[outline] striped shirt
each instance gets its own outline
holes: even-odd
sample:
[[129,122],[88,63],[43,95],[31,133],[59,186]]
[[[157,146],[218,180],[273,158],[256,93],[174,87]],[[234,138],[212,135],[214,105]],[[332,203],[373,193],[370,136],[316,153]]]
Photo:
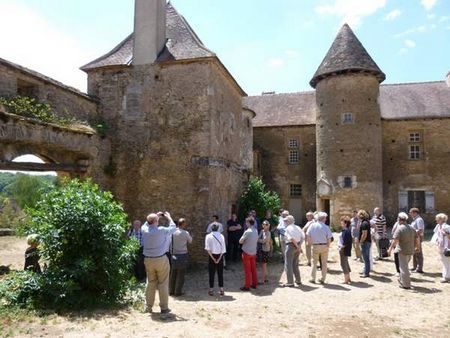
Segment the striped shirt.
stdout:
[[372,219],[375,223],[375,227],[376,231],[380,236],[384,236],[385,235],[386,225],[386,219],[384,215],[380,215],[378,216],[374,215]]

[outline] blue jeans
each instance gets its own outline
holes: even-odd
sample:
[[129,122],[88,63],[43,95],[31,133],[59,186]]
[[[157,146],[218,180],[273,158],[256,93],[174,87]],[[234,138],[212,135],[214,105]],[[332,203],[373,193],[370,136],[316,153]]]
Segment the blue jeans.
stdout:
[[361,252],[363,257],[364,263],[364,274],[368,276],[370,273],[370,258],[371,242],[364,241],[364,242],[361,246]]

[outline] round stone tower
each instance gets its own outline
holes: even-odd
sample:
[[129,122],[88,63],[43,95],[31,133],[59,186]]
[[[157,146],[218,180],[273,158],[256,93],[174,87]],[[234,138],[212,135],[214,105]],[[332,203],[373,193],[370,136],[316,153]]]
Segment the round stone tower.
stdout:
[[340,216],[350,214],[353,209],[366,209],[371,213],[376,206],[382,206],[382,141],[380,107],[378,103],[379,86],[386,76],[375,63],[348,25],[346,23],[341,29],[327,54],[310,82],[311,86],[316,89],[317,114],[316,119],[317,165],[317,209],[328,212],[331,224],[338,225]]

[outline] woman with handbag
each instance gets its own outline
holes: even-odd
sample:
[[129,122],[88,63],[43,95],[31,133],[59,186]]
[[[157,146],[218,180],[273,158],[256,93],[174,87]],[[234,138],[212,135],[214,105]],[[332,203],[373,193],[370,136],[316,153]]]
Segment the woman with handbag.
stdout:
[[434,230],[434,234],[432,240],[438,247],[438,251],[441,257],[442,264],[443,266],[441,283],[450,282],[450,225],[447,224],[448,217],[445,213],[440,213],[436,215],[436,220],[437,224]]
[[219,227],[217,223],[214,223],[211,228],[212,232],[206,235],[205,240],[205,249],[208,253],[209,257],[209,263],[208,267],[209,275],[209,290],[208,294],[213,297],[214,293],[214,282],[216,270],[218,275],[218,282],[220,290],[220,295],[223,296],[224,294],[223,270],[224,268],[224,257],[223,257],[226,252],[225,240],[223,235],[219,231]]
[[185,230],[187,224],[185,218],[180,218],[178,222],[176,231],[172,234],[171,257],[171,262],[172,262],[170,275],[169,288],[169,294],[175,296],[180,296],[183,294],[182,289],[183,288],[185,275],[188,263],[188,252],[187,245],[192,243],[192,238],[189,233],[189,232]]

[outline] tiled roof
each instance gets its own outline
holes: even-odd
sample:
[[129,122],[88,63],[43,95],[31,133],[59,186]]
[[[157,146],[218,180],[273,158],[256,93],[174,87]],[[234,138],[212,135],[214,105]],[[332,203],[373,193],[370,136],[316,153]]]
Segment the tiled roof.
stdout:
[[314,89],[318,82],[323,79],[330,76],[346,73],[357,72],[363,72],[370,73],[376,76],[381,84],[385,79],[385,75],[371,57],[348,25],[345,23],[338,33],[332,45],[310,82],[310,84]]
[[[445,81],[381,85],[379,102],[381,111],[381,118],[385,120],[414,119],[439,118],[450,118],[450,90]],[[316,113],[315,91],[308,92],[254,96],[248,97],[243,99],[244,105],[255,111],[256,116],[253,122],[255,127],[295,126],[302,125],[315,125]]]
[[259,96],[251,96],[243,99],[243,104],[255,112],[256,116],[253,120],[254,127],[280,126],[303,125],[315,125],[316,111],[315,91],[309,92],[278,94],[270,94]]
[[392,119],[413,119],[450,117],[450,90],[445,81],[435,81],[437,82],[412,83],[385,85],[380,86],[380,105],[382,118],[387,120]]
[[[192,59],[217,56],[213,52],[206,48],[187,22],[184,17],[183,18],[169,2],[166,7],[166,28],[167,42],[165,47],[156,60],[158,61],[181,60]],[[87,71],[102,67],[115,66],[130,65],[133,59],[134,34],[131,34],[112,50],[108,53],[84,66],[80,69]]]
[[0,63],[6,66],[13,68],[18,71],[26,75],[30,76],[39,80],[53,85],[77,95],[89,100],[97,102],[96,100],[87,94],[80,91],[75,88],[68,86],[54,79],[44,75],[40,73],[17,64],[2,58],[0,58]]

